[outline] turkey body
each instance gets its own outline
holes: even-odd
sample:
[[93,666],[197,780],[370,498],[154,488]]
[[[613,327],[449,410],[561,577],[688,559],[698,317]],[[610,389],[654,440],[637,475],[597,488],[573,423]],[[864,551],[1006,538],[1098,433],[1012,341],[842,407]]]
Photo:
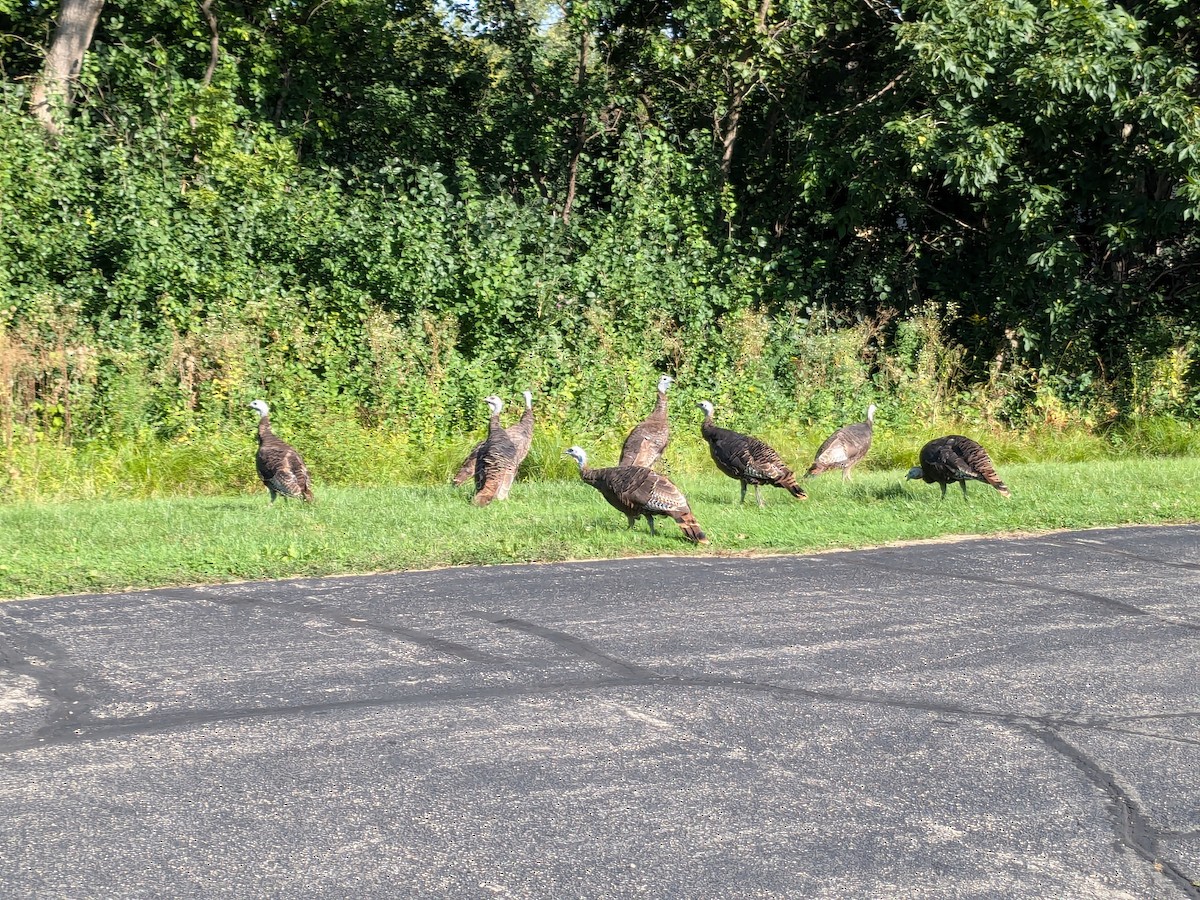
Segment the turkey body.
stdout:
[[[532,407],[532,395],[530,391],[524,391],[526,403],[525,410],[518,422],[505,429],[517,452],[517,468],[528,454],[532,441],[534,421]],[[487,438],[475,444],[452,479],[454,485],[459,486],[474,478],[478,455]]]
[[739,481],[741,485],[741,502],[744,503],[747,487],[753,484],[757,505],[765,506],[758,489],[761,485],[776,486],[786,490],[796,499],[805,499],[807,495],[797,482],[793,472],[774,449],[758,438],[716,426],[713,421],[713,405],[706,400],[697,405],[706,413],[700,431],[708,444],[713,461],[724,474]]
[[843,480],[850,480],[853,467],[865,457],[870,448],[873,435],[873,420],[876,407],[872,404],[868,408],[866,421],[844,426],[833,432],[818,449],[813,463],[807,471],[807,477],[814,477],[832,469],[842,469]]
[[644,517],[648,522],[651,534],[655,535],[654,516],[668,516],[678,523],[685,538],[695,543],[707,543],[708,539],[692,512],[684,494],[668,477],[646,467],[629,465],[594,469],[587,466],[585,453],[581,448],[573,447],[564,452],[576,460],[579,465],[581,480],[597,489],[610,505],[624,514],[631,529],[639,517]]
[[482,443],[476,456],[474,475],[476,491],[471,503],[478,506],[485,506],[493,500],[506,500],[517,471],[517,447],[499,421],[499,415],[503,402],[497,397],[491,396],[485,399],[491,411],[488,436]]
[[309,473],[302,459],[295,449],[274,434],[271,429],[269,419],[269,410],[265,401],[257,400],[249,405],[259,413],[257,432],[258,447],[255,459],[257,473],[269,491],[271,503],[279,495],[311,502],[315,498],[311,489]]
[[650,415],[631,430],[623,445],[618,466],[639,466],[650,468],[662,455],[669,442],[669,429],[667,391],[673,382],[671,376],[664,375],[659,379],[656,404]]
[[920,465],[911,469],[906,477],[910,479],[921,478],[925,483],[938,483],[944,500],[948,483],[960,483],[965,498],[967,494],[966,485],[967,480],[980,481],[990,485],[1006,498],[1011,496],[1011,492],[998,475],[986,450],[976,441],[961,435],[949,435],[929,441],[923,446],[919,455]]
[[506,431],[516,450],[516,461],[518,468],[528,454],[531,447],[534,427],[534,420],[532,406],[532,394],[528,391],[523,392],[525,400],[525,408],[520,419],[513,425],[508,427]]

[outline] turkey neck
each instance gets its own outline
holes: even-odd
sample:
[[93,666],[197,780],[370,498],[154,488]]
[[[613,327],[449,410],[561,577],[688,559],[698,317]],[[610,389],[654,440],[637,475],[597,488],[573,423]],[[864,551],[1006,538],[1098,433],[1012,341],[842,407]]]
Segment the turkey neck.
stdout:
[[707,413],[701,427],[702,435],[707,437],[712,433],[715,428],[713,417],[711,413]]
[[257,428],[257,438],[259,446],[267,439],[274,436],[269,423],[269,417],[264,415],[259,420]]
[[597,482],[596,471],[587,465],[580,465],[580,479],[586,483],[594,485]]
[[665,421],[667,414],[667,395],[660,391],[657,396],[656,404],[651,414],[651,418]]

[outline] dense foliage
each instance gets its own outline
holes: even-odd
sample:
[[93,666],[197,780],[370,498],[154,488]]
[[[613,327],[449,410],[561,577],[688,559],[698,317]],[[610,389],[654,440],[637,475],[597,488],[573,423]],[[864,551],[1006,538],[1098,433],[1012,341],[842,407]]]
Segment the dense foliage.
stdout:
[[28,95],[52,37],[56,4],[0,0],[0,426],[5,444],[50,437],[83,443],[143,435],[178,437],[248,423],[246,401],[264,395],[285,420],[349,420],[418,438],[451,438],[479,425],[482,395],[531,387],[561,428],[619,425],[645,410],[658,370],[674,373],[685,398],[712,397],[731,423],[856,419],[869,397],[885,399],[893,422],[948,411],[1007,422],[1076,417],[1094,424],[1140,414],[1196,415],[1200,253],[1200,10],[1185,0],[793,0],[428,4],[374,0],[321,0],[307,4],[107,0],[85,60],[75,102],[55,136],[29,114]]

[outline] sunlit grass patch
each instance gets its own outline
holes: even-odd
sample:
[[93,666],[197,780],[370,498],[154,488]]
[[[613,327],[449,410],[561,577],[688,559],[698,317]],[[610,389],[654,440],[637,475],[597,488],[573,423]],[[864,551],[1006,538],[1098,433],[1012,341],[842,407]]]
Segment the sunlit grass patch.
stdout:
[[469,504],[470,489],[439,485],[344,488],[321,484],[314,505],[282,500],[270,505],[264,491],[232,496],[10,504],[0,507],[0,597],[290,576],[419,569],[446,566],[670,554],[691,556],[803,552],[839,547],[861,547],[954,534],[995,534],[1119,524],[1200,521],[1200,460],[1159,458],[998,465],[1014,496],[1008,501],[984,484],[970,483],[966,501],[953,486],[943,502],[936,486],[903,481],[904,469],[860,471],[847,483],[835,473],[804,481],[810,499],[799,502],[780,489],[764,488],[765,508],[738,504],[738,483],[714,472],[678,465],[675,477],[711,542],[699,548],[684,540],[676,524],[662,519],[653,538],[642,521],[632,532],[623,517],[573,474],[557,480],[518,480],[510,500],[479,509]]

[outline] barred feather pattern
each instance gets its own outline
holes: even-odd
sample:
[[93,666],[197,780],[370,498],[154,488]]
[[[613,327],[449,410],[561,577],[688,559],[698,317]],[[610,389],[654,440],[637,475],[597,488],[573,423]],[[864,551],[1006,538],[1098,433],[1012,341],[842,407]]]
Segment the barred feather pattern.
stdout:
[[928,442],[920,451],[920,466],[923,482],[940,484],[944,495],[946,485],[957,482],[962,484],[965,495],[965,482],[972,479],[993,486],[1002,496],[1011,497],[1010,490],[997,474],[989,455],[979,443],[963,435],[949,435]]
[[528,454],[531,447],[534,427],[534,419],[532,407],[528,402],[525,409],[519,421],[510,427],[506,431],[516,450],[516,463],[518,468]]
[[[532,442],[534,419],[531,403],[527,402],[526,408],[518,422],[505,429],[516,450],[516,461],[518,468],[529,452]],[[486,440],[475,444],[466,457],[452,480],[453,485],[459,486],[474,478],[478,455]]]
[[668,477],[643,466],[620,466],[594,469],[582,464],[580,470],[581,479],[596,488],[613,507],[626,515],[631,529],[639,517],[645,517],[654,534],[653,517],[658,516],[669,516],[679,525],[685,538],[696,543],[707,543],[708,539],[692,512],[684,494]]
[[480,441],[474,445],[469,453],[454,476],[452,482],[454,486],[460,486],[470,480],[474,479],[477,460],[479,450],[484,446],[484,441]]
[[272,503],[277,495],[311,502],[315,498],[311,489],[309,473],[300,455],[288,444],[276,436],[271,430],[268,415],[259,418],[257,433],[258,447],[255,460],[257,473],[269,492]]
[[832,433],[817,450],[814,461],[807,471],[808,477],[814,477],[833,469],[842,469],[844,479],[848,478],[853,467],[865,457],[871,446],[873,434],[873,424],[870,420],[841,427]]
[[793,472],[774,449],[758,438],[715,426],[710,412],[702,423],[701,432],[709,446],[713,461],[723,473],[741,482],[744,490],[746,485],[763,485],[781,487],[798,499],[806,499],[806,493],[796,480]]
[[631,430],[622,447],[619,466],[638,466],[649,468],[661,457],[669,442],[668,402],[666,393],[659,390],[655,406],[650,415]]
[[515,477],[517,466],[517,449],[505,430],[500,426],[498,413],[490,418],[488,436],[482,444],[477,455],[474,475],[476,491],[471,503],[478,506],[484,506],[496,499],[506,500]]

